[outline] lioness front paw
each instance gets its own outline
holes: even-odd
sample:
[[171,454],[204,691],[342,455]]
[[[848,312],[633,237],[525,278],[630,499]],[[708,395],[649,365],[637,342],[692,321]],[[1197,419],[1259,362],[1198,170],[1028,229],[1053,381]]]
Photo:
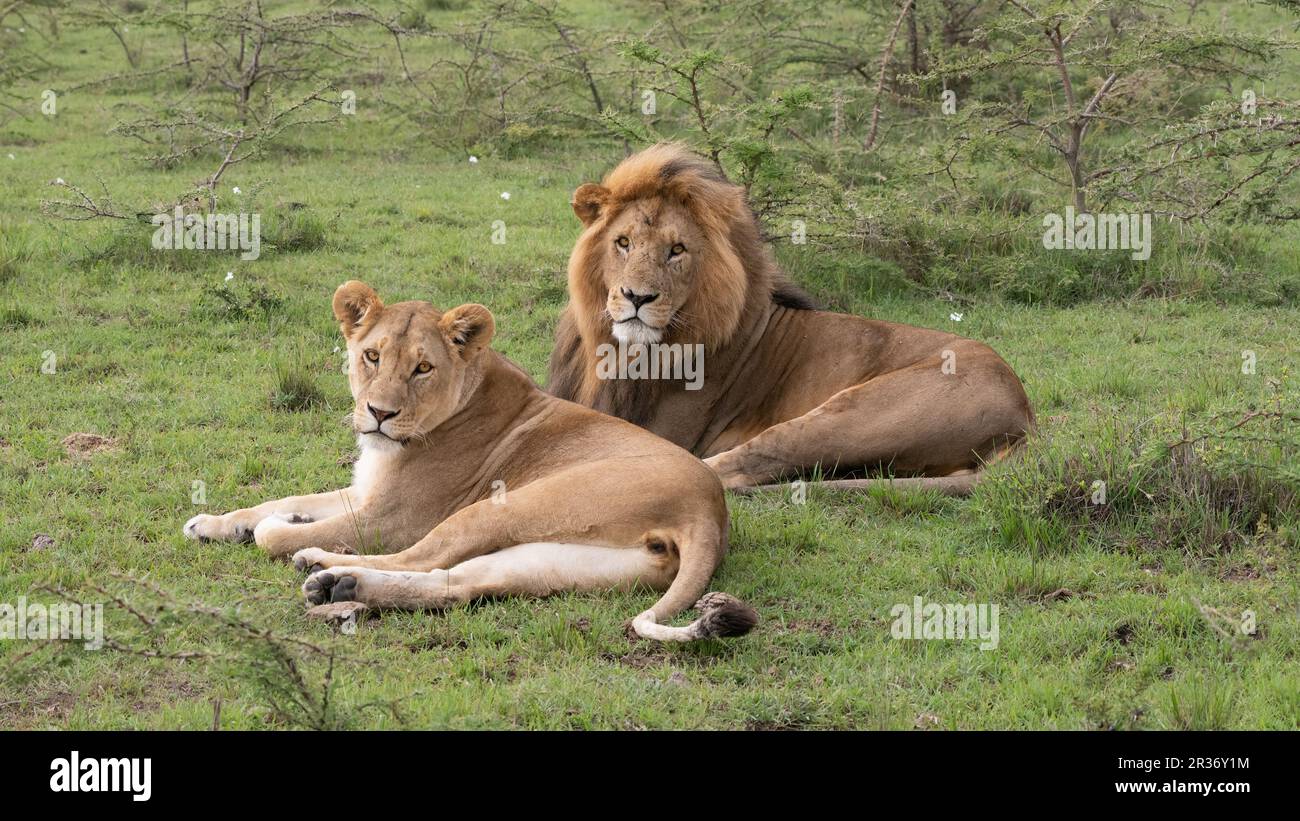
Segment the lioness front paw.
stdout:
[[331,552],[318,548],[307,548],[297,551],[294,555],[292,561],[297,570],[312,573],[331,566],[345,564],[349,561],[350,557],[356,555],[352,549],[344,547],[338,552]]
[[276,512],[266,517],[259,522],[253,532],[254,541],[274,556],[281,556],[292,551],[296,545],[292,544],[293,538],[288,532],[297,525],[311,522],[312,518],[304,514]]
[[318,548],[307,548],[298,551],[294,554],[292,561],[295,568],[300,571],[306,571],[310,573],[314,573],[323,568],[322,557],[329,555],[328,552]]
[[183,527],[183,535],[187,538],[203,542],[212,541],[223,541],[246,542],[252,540],[254,533],[253,529],[232,520],[230,514],[220,515],[199,514],[191,518]]

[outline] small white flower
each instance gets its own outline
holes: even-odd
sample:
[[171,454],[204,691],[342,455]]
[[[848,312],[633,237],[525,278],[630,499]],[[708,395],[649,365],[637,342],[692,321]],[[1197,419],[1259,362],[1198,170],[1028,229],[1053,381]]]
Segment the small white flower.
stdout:
[[509,200],[511,196],[509,192],[502,192],[500,196],[504,200]]
[[341,350],[339,346],[335,346],[333,349],[333,353],[337,353]]
[[13,153],[8,153],[8,159],[13,160],[17,159]]
[[472,164],[477,164],[479,159],[475,156],[471,155],[469,158],[469,163]]
[[963,313],[952,312],[954,313],[950,313],[950,320],[956,322],[962,321],[963,317]]
[[61,178],[56,178],[56,184],[62,185],[65,184],[64,179],[60,177]]
[[233,193],[237,195],[241,193],[241,189],[237,186],[236,186],[232,188]]
[[234,276],[232,271],[228,271],[225,277],[225,281],[228,282],[232,280],[233,280]]

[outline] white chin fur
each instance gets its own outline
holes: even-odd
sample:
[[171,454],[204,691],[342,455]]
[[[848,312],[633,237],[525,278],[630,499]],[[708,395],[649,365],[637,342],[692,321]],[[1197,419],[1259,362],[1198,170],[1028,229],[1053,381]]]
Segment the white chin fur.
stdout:
[[383,453],[394,453],[402,450],[402,444],[375,431],[359,434],[357,438],[358,445],[363,451],[370,450]]
[[637,319],[615,324],[612,327],[613,336],[619,341],[626,344],[650,344],[658,342],[663,334],[662,329],[652,328]]

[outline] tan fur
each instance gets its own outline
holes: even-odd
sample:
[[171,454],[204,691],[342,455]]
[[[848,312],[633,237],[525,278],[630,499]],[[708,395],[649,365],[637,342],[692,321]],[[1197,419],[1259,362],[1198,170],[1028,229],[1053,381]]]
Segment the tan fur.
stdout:
[[[279,500],[219,516],[197,516],[184,526],[185,535],[198,539],[253,539],[271,554],[313,571],[303,590],[310,602],[355,600],[371,606],[438,609],[486,597],[645,586],[666,592],[652,608],[636,618],[638,632],[658,639],[681,640],[746,632],[756,617],[751,609],[727,597],[722,620],[714,612],[717,599],[700,600],[727,547],[728,515],[718,478],[685,451],[630,424],[542,393],[522,370],[488,347],[496,324],[484,306],[467,305],[442,313],[424,301],[385,306],[370,287],[354,280],[338,288],[333,309],[347,341],[354,424],[362,451],[351,488]],[[662,622],[699,603],[703,616],[687,628],[667,627]]]
[[[848,480],[875,475],[946,477],[954,492],[967,492],[975,482],[962,472],[978,470],[1024,438],[1034,419],[1022,385],[1008,365],[987,345],[943,332],[816,310],[775,265],[741,189],[725,180],[713,165],[676,144],[659,144],[623,161],[599,184],[587,183],[575,191],[572,207],[585,226],[570,257],[568,276],[570,300],[560,320],[549,369],[548,391],[641,425],[704,458],[730,489],[786,480],[820,468],[824,476]],[[705,345],[703,389],[689,391],[681,381],[599,378],[597,347],[617,340]]]

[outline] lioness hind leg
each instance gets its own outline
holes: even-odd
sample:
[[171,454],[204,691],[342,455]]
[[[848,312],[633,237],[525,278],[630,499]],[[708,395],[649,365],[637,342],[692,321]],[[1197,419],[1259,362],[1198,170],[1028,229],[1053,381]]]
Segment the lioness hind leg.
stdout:
[[729,489],[782,481],[814,469],[867,472],[886,467],[905,475],[943,476],[974,468],[1019,438],[1032,426],[1032,414],[1021,384],[1002,360],[985,347],[971,342],[972,347],[957,350],[955,370],[946,370],[941,355],[843,390],[804,415],[773,426],[735,448],[704,459]]
[[655,589],[666,589],[676,572],[676,560],[643,547],[622,548],[560,543],[532,543],[513,546],[460,563],[450,569],[421,572],[382,570],[366,567],[342,565],[314,572],[303,585],[303,594],[310,604],[356,600],[372,607],[417,610],[440,610],[487,597],[524,596],[540,597],[563,591],[628,589],[639,583]]
[[444,609],[457,603],[446,581],[446,571],[415,572],[378,570],[362,567],[339,566],[326,570],[320,570],[309,576],[302,586],[302,592],[308,603],[315,605],[332,602],[355,601],[377,608],[412,609]]
[[[425,571],[450,568],[524,543],[581,544],[587,539],[617,545],[638,545],[651,523],[662,523],[665,508],[655,500],[695,499],[716,487],[713,478],[702,471],[688,471],[688,475],[648,469],[633,478],[628,459],[618,458],[582,463],[509,490],[500,503],[487,498],[457,510],[405,549],[395,553],[348,556],[314,546],[295,553],[294,565],[303,570],[344,566],[382,570]],[[575,489],[604,488],[607,493],[575,492]],[[618,488],[629,489],[621,495]]]

